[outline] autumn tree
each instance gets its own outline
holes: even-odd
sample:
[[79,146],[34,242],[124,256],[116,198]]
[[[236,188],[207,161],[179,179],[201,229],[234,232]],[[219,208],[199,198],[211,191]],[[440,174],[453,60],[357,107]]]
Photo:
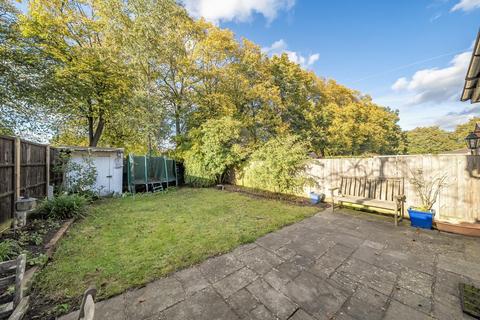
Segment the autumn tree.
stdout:
[[431,153],[436,154],[441,152],[448,151],[456,149],[458,145],[452,133],[446,131],[437,126],[430,127],[419,127],[412,130],[407,131],[407,149],[409,154],[426,154]]
[[9,0],[0,0],[0,120],[0,132],[7,134],[23,131],[24,134],[26,130],[42,132],[48,131],[50,122],[41,120],[45,116],[42,106],[55,104],[57,95],[52,84],[52,67],[54,63],[43,51],[36,47],[35,41],[22,36],[19,27],[19,13]]
[[21,18],[21,28],[24,35],[35,40],[38,47],[55,61],[54,71],[57,90],[61,90],[62,101],[51,110],[54,114],[62,115],[66,121],[77,122],[80,117],[88,132],[88,146],[97,146],[106,126],[116,126],[112,121],[114,114],[127,106],[127,100],[130,95],[133,84],[130,77],[129,71],[119,53],[120,48],[111,36],[106,32],[108,21],[105,17],[105,12],[110,9],[100,1],[88,0],[70,0],[66,1],[56,0],[31,0],[28,13]]
[[468,134],[473,131],[474,131],[477,123],[480,123],[480,117],[474,117],[469,120],[465,123],[457,126],[452,134],[455,141],[456,147],[458,149],[467,147],[466,146],[465,139]]

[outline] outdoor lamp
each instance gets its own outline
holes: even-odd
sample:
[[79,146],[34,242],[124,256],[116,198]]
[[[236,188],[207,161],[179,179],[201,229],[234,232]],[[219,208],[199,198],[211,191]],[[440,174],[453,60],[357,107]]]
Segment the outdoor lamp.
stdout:
[[477,149],[479,146],[479,137],[475,132],[471,132],[470,135],[469,133],[465,139],[468,149],[472,150],[472,151]]

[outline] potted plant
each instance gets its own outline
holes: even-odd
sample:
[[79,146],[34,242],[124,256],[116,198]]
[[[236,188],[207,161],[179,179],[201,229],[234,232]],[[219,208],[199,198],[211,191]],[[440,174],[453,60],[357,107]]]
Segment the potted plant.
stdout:
[[410,181],[421,202],[416,206],[408,208],[408,211],[412,226],[421,228],[430,229],[432,228],[433,219],[435,212],[432,208],[436,202],[441,188],[446,184],[446,174],[439,175],[435,175],[430,179],[426,179],[423,170],[419,169],[412,173],[412,177]]

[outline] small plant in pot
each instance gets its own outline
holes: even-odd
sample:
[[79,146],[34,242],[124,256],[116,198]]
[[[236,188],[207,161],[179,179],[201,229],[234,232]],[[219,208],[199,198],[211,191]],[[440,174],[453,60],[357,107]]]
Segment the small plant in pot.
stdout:
[[410,181],[421,202],[416,206],[408,208],[408,211],[412,226],[421,228],[430,229],[432,228],[433,219],[435,212],[432,208],[436,202],[441,188],[446,185],[446,181],[447,177],[446,174],[436,174],[430,179],[425,178],[424,171],[420,169],[412,172],[412,177]]

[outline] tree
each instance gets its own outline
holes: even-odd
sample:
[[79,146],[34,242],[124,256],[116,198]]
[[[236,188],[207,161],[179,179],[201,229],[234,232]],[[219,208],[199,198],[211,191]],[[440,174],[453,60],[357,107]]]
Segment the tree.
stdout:
[[451,133],[444,130],[437,126],[433,126],[431,127],[422,127],[416,128],[407,132],[407,149],[409,154],[426,154],[431,153],[435,154],[441,152],[453,150],[457,148],[457,145],[454,138]]
[[129,1],[103,0],[110,4],[109,19],[114,22],[108,26],[122,49],[122,56],[130,63],[138,85],[134,93],[137,104],[147,111],[150,117],[142,122],[148,137],[159,141],[155,144],[170,146],[177,145],[187,130],[188,117],[193,107],[191,100],[192,81],[195,75],[193,54],[203,30],[199,28],[199,23],[189,18],[186,12],[172,0],[135,0]]
[[308,144],[301,138],[294,135],[286,134],[271,139],[260,146],[252,154],[245,166],[243,171],[239,173],[237,179],[242,181],[242,185],[249,187],[275,192],[303,194],[303,186],[307,183],[305,175],[304,176],[307,158]]
[[453,133],[453,137],[455,140],[455,144],[458,149],[467,147],[466,146],[465,139],[467,135],[475,129],[477,123],[480,123],[480,117],[474,117],[467,122],[463,124],[457,125]]
[[21,27],[24,35],[36,41],[37,46],[55,61],[54,69],[56,88],[62,92],[62,102],[51,110],[55,114],[63,115],[68,120],[80,118],[86,118],[89,146],[97,146],[106,126],[111,121],[114,114],[127,106],[127,101],[133,85],[130,75],[129,70],[120,56],[120,48],[108,32],[108,21],[105,14],[109,9],[102,1],[86,0],[70,0],[66,1],[56,0],[31,0],[29,4],[29,13],[21,18]]
[[282,122],[286,127],[284,131],[292,132],[300,137],[310,145],[310,149],[321,154],[324,154],[326,122],[325,115],[324,95],[321,89],[321,81],[314,73],[305,71],[299,65],[294,63],[289,60],[287,54],[278,57],[274,56],[271,60],[270,69],[274,84],[278,87],[281,108],[279,108]]
[[186,169],[186,182],[199,186],[207,186],[223,182],[229,169],[238,164],[243,158],[242,153],[246,152],[241,145],[241,123],[229,117],[224,117],[219,119],[211,119],[205,122],[199,129],[191,131],[190,135],[191,141],[191,145],[185,152],[183,156]]
[[18,12],[8,0],[0,0],[0,119],[0,126],[3,133],[11,134],[29,131],[48,131],[50,122],[41,120],[45,115],[42,111],[43,106],[56,103],[56,94],[52,89],[52,67],[53,61],[46,56],[44,52],[35,46],[34,40],[23,37],[19,29]]
[[327,132],[327,142],[326,153],[329,155],[346,155],[381,154],[397,154],[401,145],[402,137],[402,133],[398,123],[398,113],[394,112],[389,109],[374,104],[369,97],[360,97],[357,101],[351,102],[343,106],[332,103],[328,104],[328,111],[330,122]]

